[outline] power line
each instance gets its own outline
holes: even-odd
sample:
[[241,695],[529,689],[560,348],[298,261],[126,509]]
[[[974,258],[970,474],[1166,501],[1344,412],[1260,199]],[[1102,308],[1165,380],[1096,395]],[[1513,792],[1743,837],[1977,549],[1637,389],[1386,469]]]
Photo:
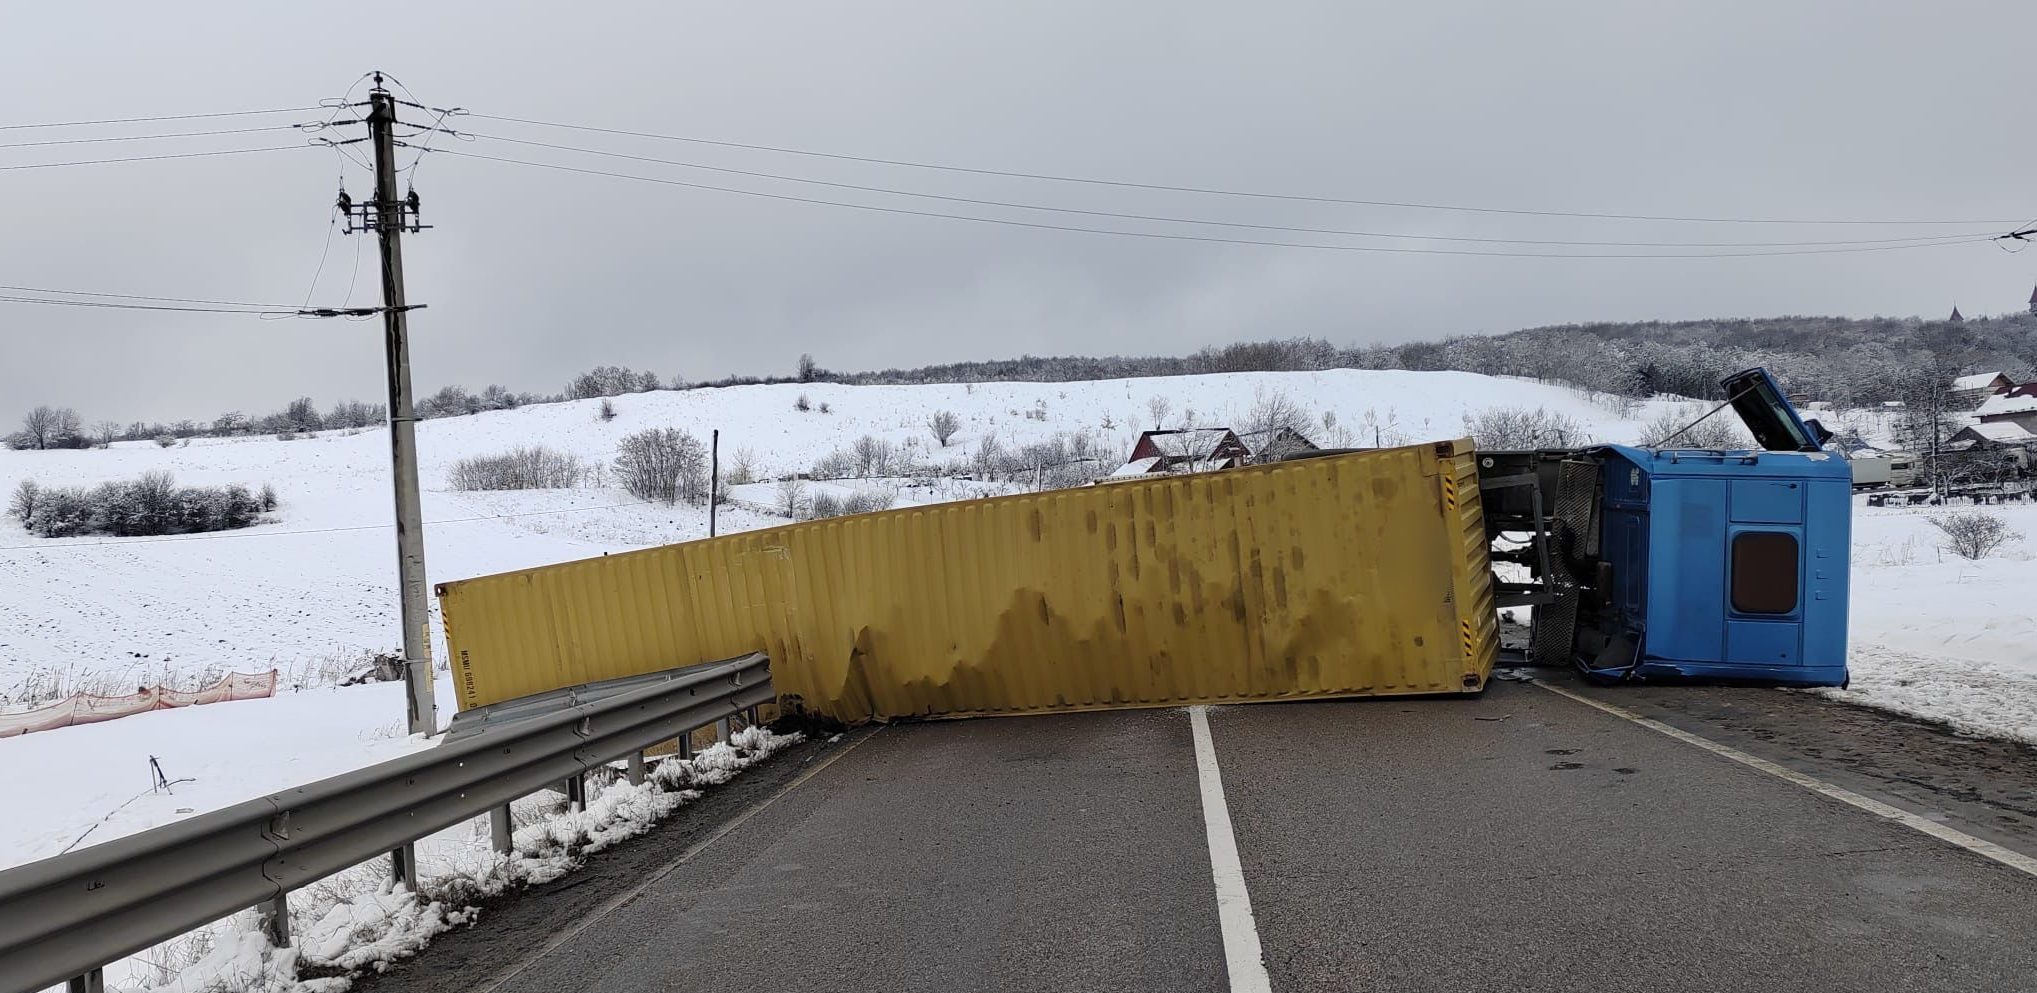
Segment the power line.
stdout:
[[287,150],[313,147],[305,145],[286,145],[250,148],[126,157],[12,165],[0,166],[0,171],[14,171],[128,162],[151,161],[246,154]]
[[299,313],[294,309],[273,311],[168,305],[126,303],[102,301],[72,300],[0,295],[0,303],[33,304],[87,308],[166,312],[203,313],[267,316],[293,316]]
[[1946,235],[1872,239],[1776,242],[1706,242],[1563,240],[1431,235],[1256,223],[1064,207],[1030,203],[946,195],[830,181],[499,136],[465,132],[475,138],[757,178],[963,204],[1154,222],[1213,226],[1237,229],[1389,239],[1467,243],[1584,247],[1722,248],[1802,247],[1909,243],[1923,241],[1977,240],[1995,236],[1993,230]]
[[1716,217],[1508,208],[1293,194],[1101,179],[1097,178],[972,167],[700,138],[687,136],[541,121],[523,118],[473,113],[474,118],[544,127],[704,145],[927,170],[1130,189],[1302,202],[1509,215],[1695,223],[1818,225],[1995,225],[2010,223],[2001,219],[1975,220],[1895,220]]
[[552,170],[792,202],[911,216],[947,219],[1024,228],[1174,241],[1212,243],[1346,252],[1486,257],[1569,259],[1699,259],[1859,253],[1981,243],[1986,238],[1970,238],[1963,241],[1922,239],[1904,244],[1720,253],[1549,253],[1302,243],[1065,225],[863,204],[765,192],[503,157],[439,147],[436,153]]
[[[0,546],[0,551],[47,550],[135,545],[139,544],[224,539],[311,535],[389,529],[394,527],[394,522],[387,524],[376,524],[282,531],[250,530],[79,542],[63,542],[56,544],[32,544]],[[524,517],[547,516],[617,509],[647,505],[659,501],[645,500],[615,504],[554,510],[479,516],[424,522],[425,526],[431,527],[489,521],[513,520]]]
[[0,284],[0,290],[17,292],[69,296],[76,296],[169,303],[198,304],[264,309],[294,309],[290,305],[200,298],[188,298],[95,291],[83,291],[38,287]]
[[0,125],[0,131],[15,130],[157,122],[298,113],[322,109],[318,107],[291,107],[265,110],[239,111],[95,120]]
[[79,144],[137,141],[223,135],[231,135],[294,129],[299,126],[287,124],[245,128],[162,133],[155,134],[56,139],[0,144],[0,149]]
[[[0,303],[9,303],[143,311],[249,315],[267,318],[288,317],[321,318],[346,317],[367,317],[386,312],[388,307],[317,307],[215,300],[169,297],[0,285],[0,290],[44,294],[40,297],[0,293]],[[405,310],[424,308],[421,304],[401,308]],[[103,299],[69,299],[65,297],[95,297]]]

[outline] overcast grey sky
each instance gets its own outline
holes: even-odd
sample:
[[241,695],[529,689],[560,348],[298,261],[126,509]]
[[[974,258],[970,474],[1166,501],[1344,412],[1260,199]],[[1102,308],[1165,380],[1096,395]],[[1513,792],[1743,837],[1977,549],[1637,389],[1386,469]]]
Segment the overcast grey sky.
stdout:
[[[340,94],[369,67],[389,70],[427,103],[491,114],[977,167],[1324,196],[1569,211],[1791,218],[2010,220],[2037,213],[2037,135],[2030,98],[2037,4],[2004,2],[1374,3],[865,3],[450,4],[14,4],[0,49],[1,124],[305,106]],[[2022,309],[2037,262],[1987,245],[1782,258],[1597,260],[1370,254],[1108,237],[841,209],[434,156],[415,173],[433,230],[407,241],[417,382],[556,391],[573,371],[611,362],[693,377],[789,371],[801,351],[843,369],[1030,354],[1175,352],[1238,339],[1315,334],[1341,343],[1392,341],[1573,321],[1799,314],[1968,314]],[[0,284],[297,303],[312,284],[339,167],[333,151],[309,148],[252,155],[0,172]],[[0,417],[40,401],[76,405],[90,422],[272,410],[292,396],[380,398],[380,324],[0,305]],[[1461,237],[1730,242],[1884,238],[1991,228],[1788,227],[1617,222],[1212,197],[950,174],[502,124],[468,117],[454,123],[473,131],[825,180],[1088,209]],[[1500,247],[1219,230],[935,203],[479,141],[452,149],[803,196],[1056,223],[1334,243],[1489,249]],[[299,143],[280,133],[0,150],[0,165]],[[335,236],[313,302],[338,303],[360,259],[356,304],[378,299],[373,243]],[[314,121],[312,115],[0,133],[4,142]],[[369,177],[349,166],[347,188],[365,194]]]

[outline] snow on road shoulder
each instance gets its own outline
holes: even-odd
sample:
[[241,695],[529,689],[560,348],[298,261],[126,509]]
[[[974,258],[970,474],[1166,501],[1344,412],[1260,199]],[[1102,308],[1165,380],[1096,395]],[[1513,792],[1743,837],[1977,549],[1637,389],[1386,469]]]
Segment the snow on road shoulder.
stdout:
[[124,990],[187,993],[339,993],[351,986],[348,976],[383,970],[426,947],[436,935],[480,919],[478,903],[521,888],[553,881],[575,870],[587,856],[644,833],[710,787],[724,784],[746,769],[805,740],[799,733],[781,734],[751,726],[687,759],[667,758],[641,786],[619,778],[605,784],[589,781],[589,802],[583,811],[564,810],[560,799],[545,793],[519,801],[512,809],[524,824],[513,833],[513,853],[502,857],[489,848],[485,818],[440,832],[417,845],[422,882],[416,893],[390,884],[380,862],[361,866],[293,893],[290,914],[295,944],[282,950],[269,945],[251,911],[108,969],[109,980]]
[[[1967,733],[2037,743],[2037,603],[2037,507],[2018,505],[1980,508],[1855,508],[1850,622],[1850,688],[1823,692],[1834,698],[1936,721]],[[1979,510],[1998,515],[2023,536],[1982,561],[1963,560],[1942,548],[1942,536],[1929,522],[1936,516]]]
[[1837,700],[1900,713],[1939,723],[1966,734],[2037,744],[2037,665],[1943,656],[1923,656],[1872,646],[1856,648],[1850,660],[1852,680],[1848,689],[1828,689],[1817,692]]

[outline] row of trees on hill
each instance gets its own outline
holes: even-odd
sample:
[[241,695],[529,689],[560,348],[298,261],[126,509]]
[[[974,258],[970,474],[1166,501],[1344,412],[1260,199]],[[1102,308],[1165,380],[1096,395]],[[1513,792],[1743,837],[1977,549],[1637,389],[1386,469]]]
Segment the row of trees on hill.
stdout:
[[[1320,338],[1290,338],[1208,347],[1184,356],[1034,356],[863,372],[833,372],[801,354],[790,377],[737,376],[693,382],[621,366],[600,366],[572,377],[560,394],[517,393],[497,384],[475,391],[448,385],[416,402],[420,417],[457,416],[536,404],[666,390],[775,383],[907,384],[1012,381],[1054,382],[1213,373],[1354,369],[1456,370],[1557,382],[1613,396],[1646,397],[1665,394],[1719,400],[1719,379],[1757,364],[1769,368],[1789,392],[1851,408],[1901,401],[1910,410],[1942,407],[1942,392],[1960,374],[2000,370],[2021,381],[2037,373],[2037,316],[2021,314],[1956,322],[1900,318],[1789,317],[1700,321],[1575,324],[1389,345],[1342,347]],[[73,409],[38,407],[6,442],[17,449],[79,447],[116,440],[309,431],[373,426],[385,420],[383,406],[348,400],[321,412],[309,398],[298,398],[280,411],[255,418],[231,411],[212,421],[84,425]],[[1917,432],[1942,418],[1933,413]]]

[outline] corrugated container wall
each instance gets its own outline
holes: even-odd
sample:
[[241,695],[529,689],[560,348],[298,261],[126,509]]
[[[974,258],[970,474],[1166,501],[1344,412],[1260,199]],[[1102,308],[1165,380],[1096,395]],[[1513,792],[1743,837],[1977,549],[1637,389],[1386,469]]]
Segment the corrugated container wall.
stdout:
[[1264,466],[911,508],[803,523],[440,585],[439,590],[463,709],[581,683],[765,650],[783,702],[846,721],[911,716],[1003,714],[1210,702],[1477,691],[1482,688],[1498,651],[1490,572],[1471,443],[1459,441],[1316,458]]

